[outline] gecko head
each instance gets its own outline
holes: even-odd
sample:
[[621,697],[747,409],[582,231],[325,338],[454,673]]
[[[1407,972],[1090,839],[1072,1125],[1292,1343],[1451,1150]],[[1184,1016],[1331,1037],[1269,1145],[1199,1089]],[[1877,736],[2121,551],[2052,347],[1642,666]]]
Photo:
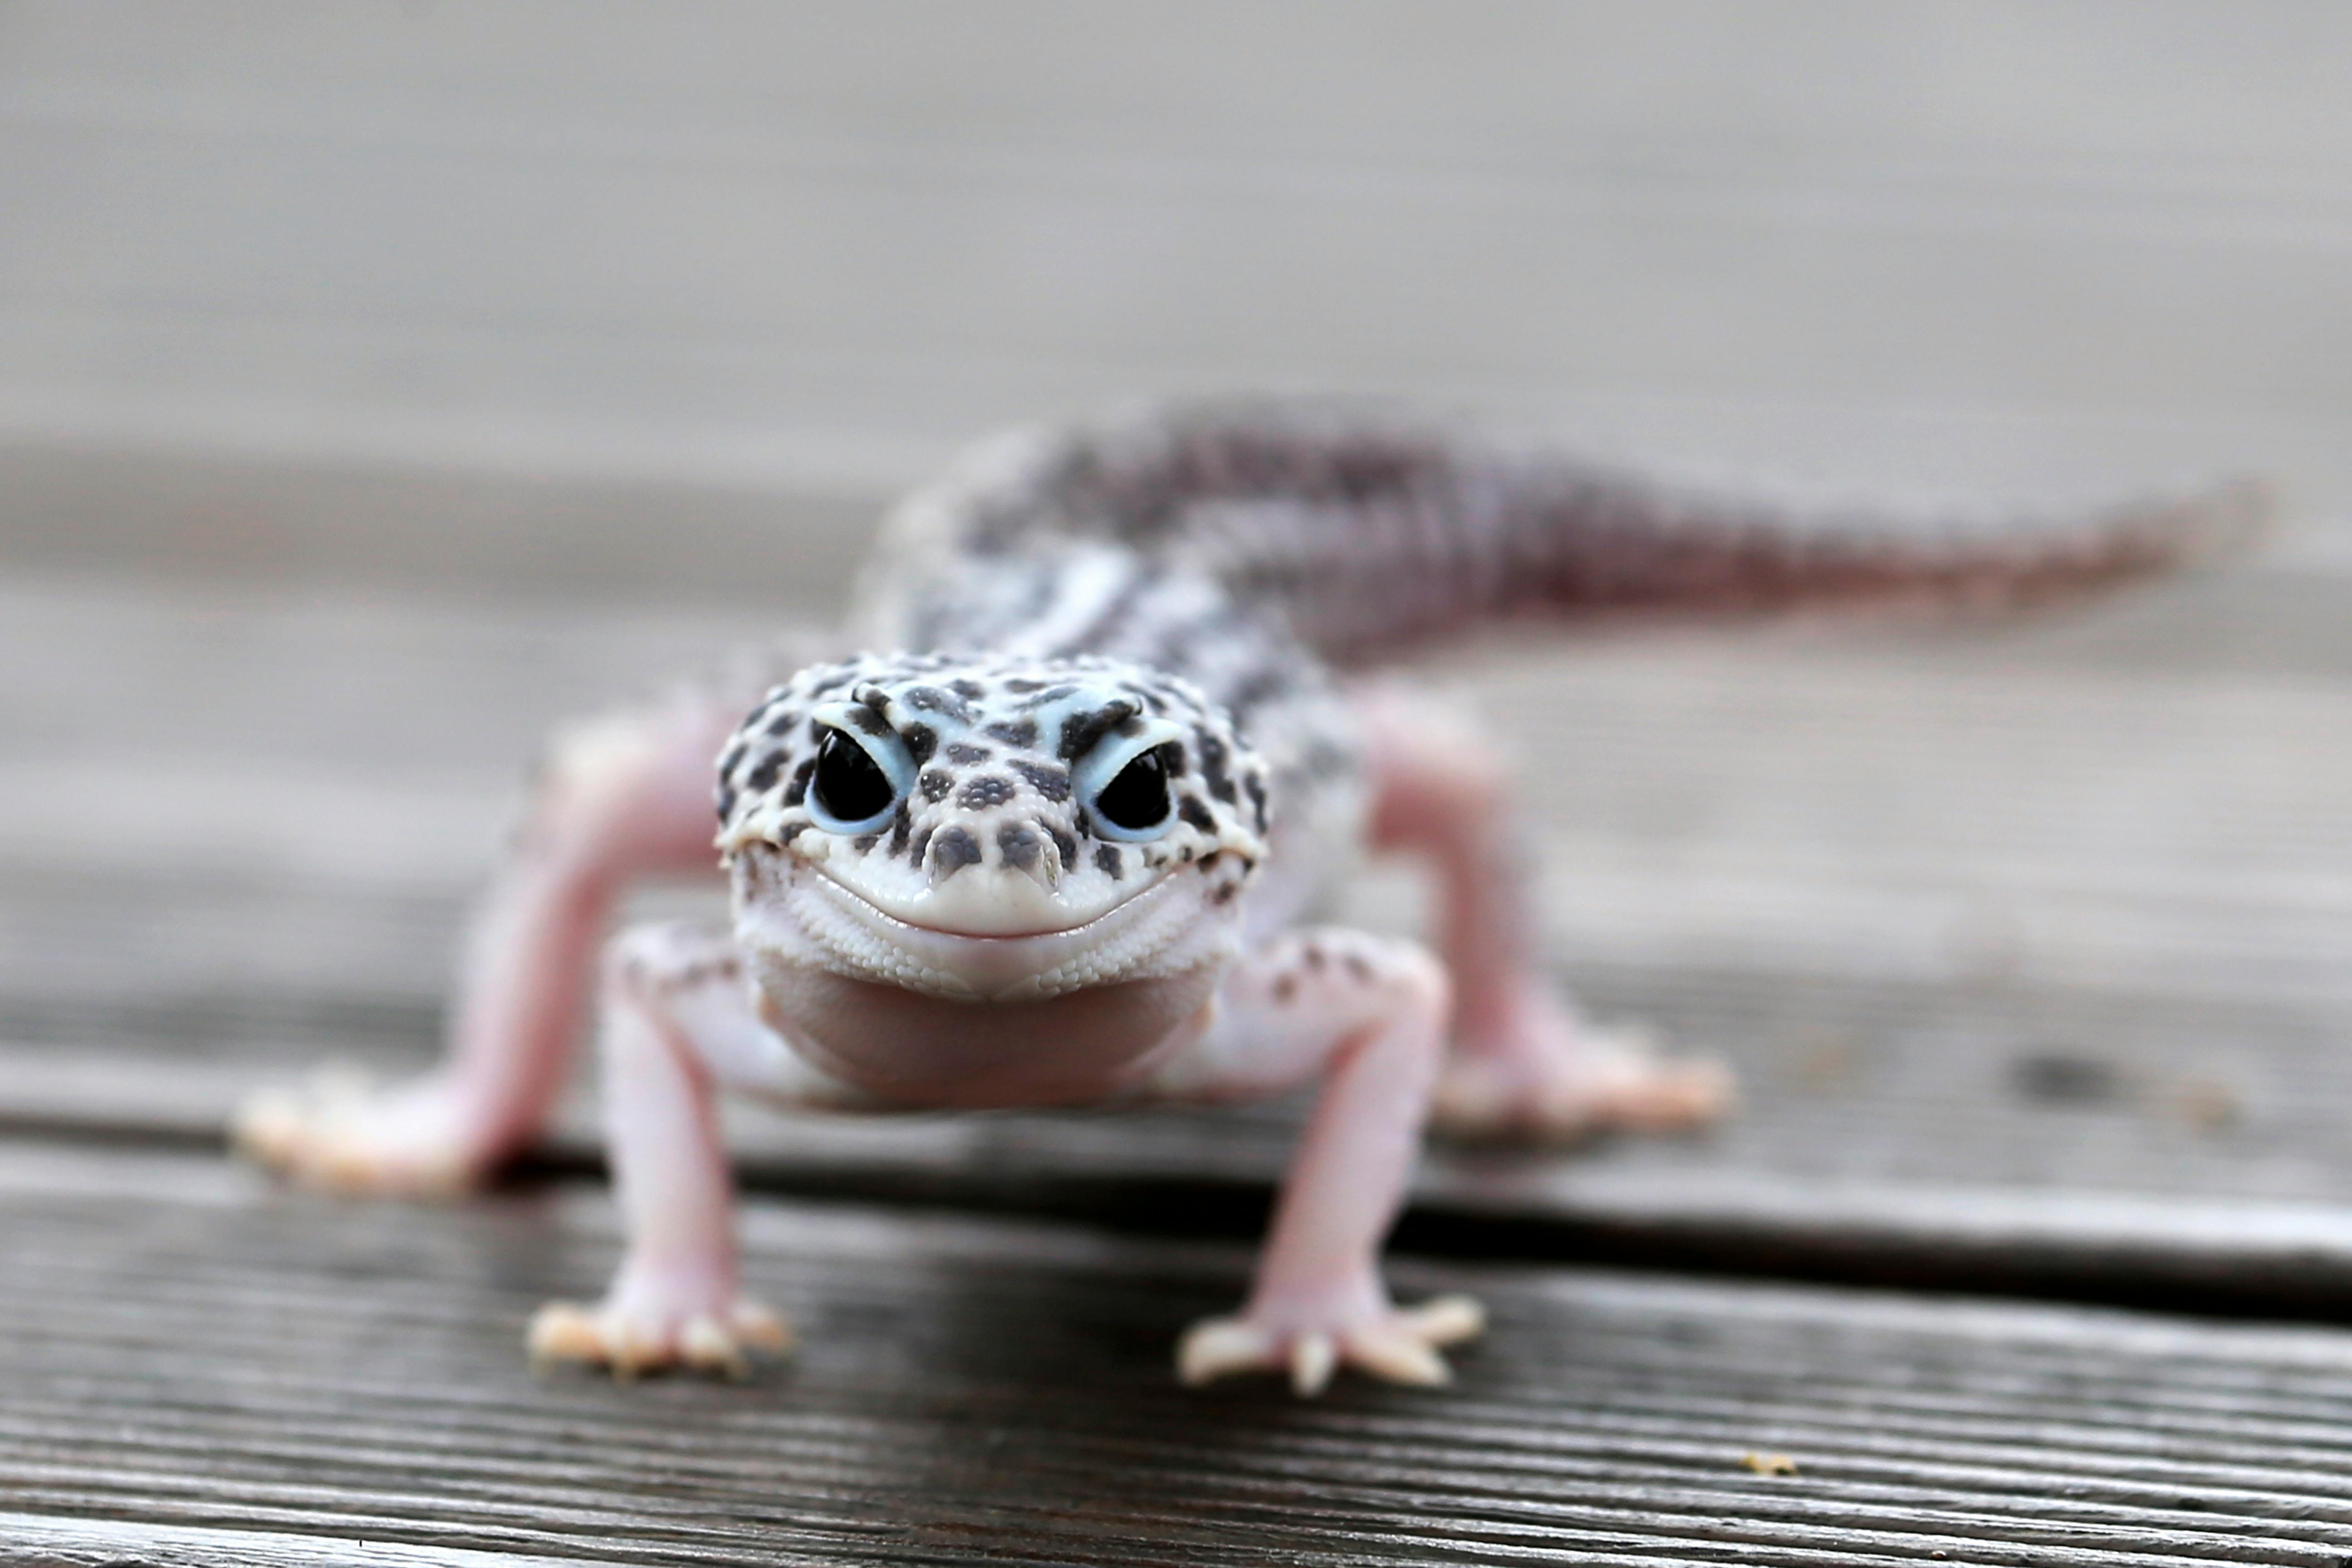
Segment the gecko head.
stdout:
[[1237,925],[1239,895],[1265,856],[1268,805],[1264,765],[1238,740],[1228,719],[1185,681],[1110,658],[869,655],[808,669],[772,691],[738,730],[719,761],[719,846],[733,870],[740,931],[756,938],[761,916],[784,914],[797,937],[827,951],[823,966],[948,994],[992,994],[981,971],[1034,982],[1057,952],[1096,966],[1063,989],[1123,977],[1099,969],[1116,952],[1192,946],[1201,927]]

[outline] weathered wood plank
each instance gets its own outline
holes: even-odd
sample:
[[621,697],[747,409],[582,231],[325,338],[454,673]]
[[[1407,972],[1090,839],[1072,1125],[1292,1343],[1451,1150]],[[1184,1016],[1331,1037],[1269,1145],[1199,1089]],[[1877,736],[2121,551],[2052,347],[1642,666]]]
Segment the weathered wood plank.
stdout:
[[[646,1563],[791,1559],[934,1563],[1521,1561],[2067,1563],[2233,1562],[2335,1566],[2352,1546],[2352,1336],[2335,1330],[2219,1328],[2112,1311],[2009,1307],[1593,1271],[1404,1265],[1403,1289],[1475,1289],[1496,1320],[1448,1392],[1342,1386],[1307,1405],[1260,1385],[1185,1394],[1168,1376],[1169,1342],[1186,1318],[1223,1307],[1243,1283],[1241,1252],[1118,1239],[1087,1230],[768,1204],[749,1215],[750,1277],[804,1332],[801,1361],[740,1385],[530,1377],[516,1351],[522,1321],[541,1296],[592,1289],[613,1248],[603,1202],[561,1193],[457,1208],[355,1206],[275,1197],[205,1160],[96,1156],[16,1146],[0,1149],[1,1480],[8,1510],[69,1544],[82,1518],[109,1518],[119,1550],[179,1563],[248,1562],[359,1538],[393,1549],[613,1557]],[[1795,1475],[1750,1474],[1748,1452],[1789,1455]]]

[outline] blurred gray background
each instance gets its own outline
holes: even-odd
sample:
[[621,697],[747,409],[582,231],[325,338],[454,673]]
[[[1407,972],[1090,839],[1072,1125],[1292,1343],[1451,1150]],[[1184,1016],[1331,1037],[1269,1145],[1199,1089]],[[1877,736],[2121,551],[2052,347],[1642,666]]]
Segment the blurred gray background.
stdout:
[[[570,531],[693,593],[765,592],[797,563],[724,558],[783,502],[825,519],[860,518],[977,431],[1139,393],[1257,386],[1396,389],[1685,469],[1903,492],[2079,493],[2231,467],[2274,472],[2297,501],[2294,563],[2341,568],[2352,468],[2340,431],[2351,404],[2352,11],[2335,4],[2045,3],[1211,4],[223,4],[0,3],[0,437],[20,504],[0,521],[9,557],[267,567],[344,558],[436,582],[554,584],[599,574],[514,531]],[[660,485],[684,540],[624,527],[639,485]],[[272,486],[287,467],[359,488],[320,507]]]

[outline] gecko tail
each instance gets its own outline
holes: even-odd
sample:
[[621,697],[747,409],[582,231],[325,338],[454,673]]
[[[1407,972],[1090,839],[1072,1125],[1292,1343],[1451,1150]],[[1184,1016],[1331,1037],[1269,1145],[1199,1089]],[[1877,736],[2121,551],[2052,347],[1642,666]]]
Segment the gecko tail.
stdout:
[[1987,616],[2059,605],[2242,555],[2267,532],[2276,510],[2272,488],[2259,478],[2237,477],[2189,493],[2135,500],[2072,516],[1951,521],[1901,520],[1863,512],[1815,515],[1675,499],[1636,486],[1596,505],[1565,507],[1540,580],[1504,590],[1504,596],[1596,613],[1769,614],[1857,608]]
[[1818,612],[1987,616],[2057,605],[2242,553],[2264,531],[2274,508],[2269,488],[2254,479],[2062,517],[1954,520],[1884,509],[1785,505],[1661,482],[1628,468],[1507,444],[1360,399],[1261,398],[1150,407],[1089,425],[1017,433],[977,450],[942,483],[908,500],[894,521],[902,560],[1022,551],[1051,539],[1087,539],[1127,546],[1149,561],[1213,577],[1235,601],[1278,614],[1318,651],[1344,662],[1376,662],[1486,621],[1533,617],[1577,624],[1778,616]]

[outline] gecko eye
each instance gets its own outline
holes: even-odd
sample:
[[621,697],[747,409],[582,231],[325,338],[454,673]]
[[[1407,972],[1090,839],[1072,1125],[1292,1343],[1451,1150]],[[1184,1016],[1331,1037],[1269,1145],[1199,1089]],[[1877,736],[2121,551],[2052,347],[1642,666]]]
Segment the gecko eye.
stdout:
[[1086,804],[1089,827],[1097,837],[1119,842],[1144,842],[1162,837],[1175,823],[1171,784],[1185,772],[1184,730],[1163,719],[1136,722],[1128,733],[1107,736],[1072,769],[1075,793]]
[[1096,796],[1094,803],[1095,813],[1112,826],[1132,833],[1145,833],[1164,824],[1171,811],[1165,746],[1148,751],[1129,761]]
[[887,819],[901,795],[882,764],[854,737],[839,728],[826,728],[820,744],[808,799],[818,826],[830,831],[853,834],[869,830]]

